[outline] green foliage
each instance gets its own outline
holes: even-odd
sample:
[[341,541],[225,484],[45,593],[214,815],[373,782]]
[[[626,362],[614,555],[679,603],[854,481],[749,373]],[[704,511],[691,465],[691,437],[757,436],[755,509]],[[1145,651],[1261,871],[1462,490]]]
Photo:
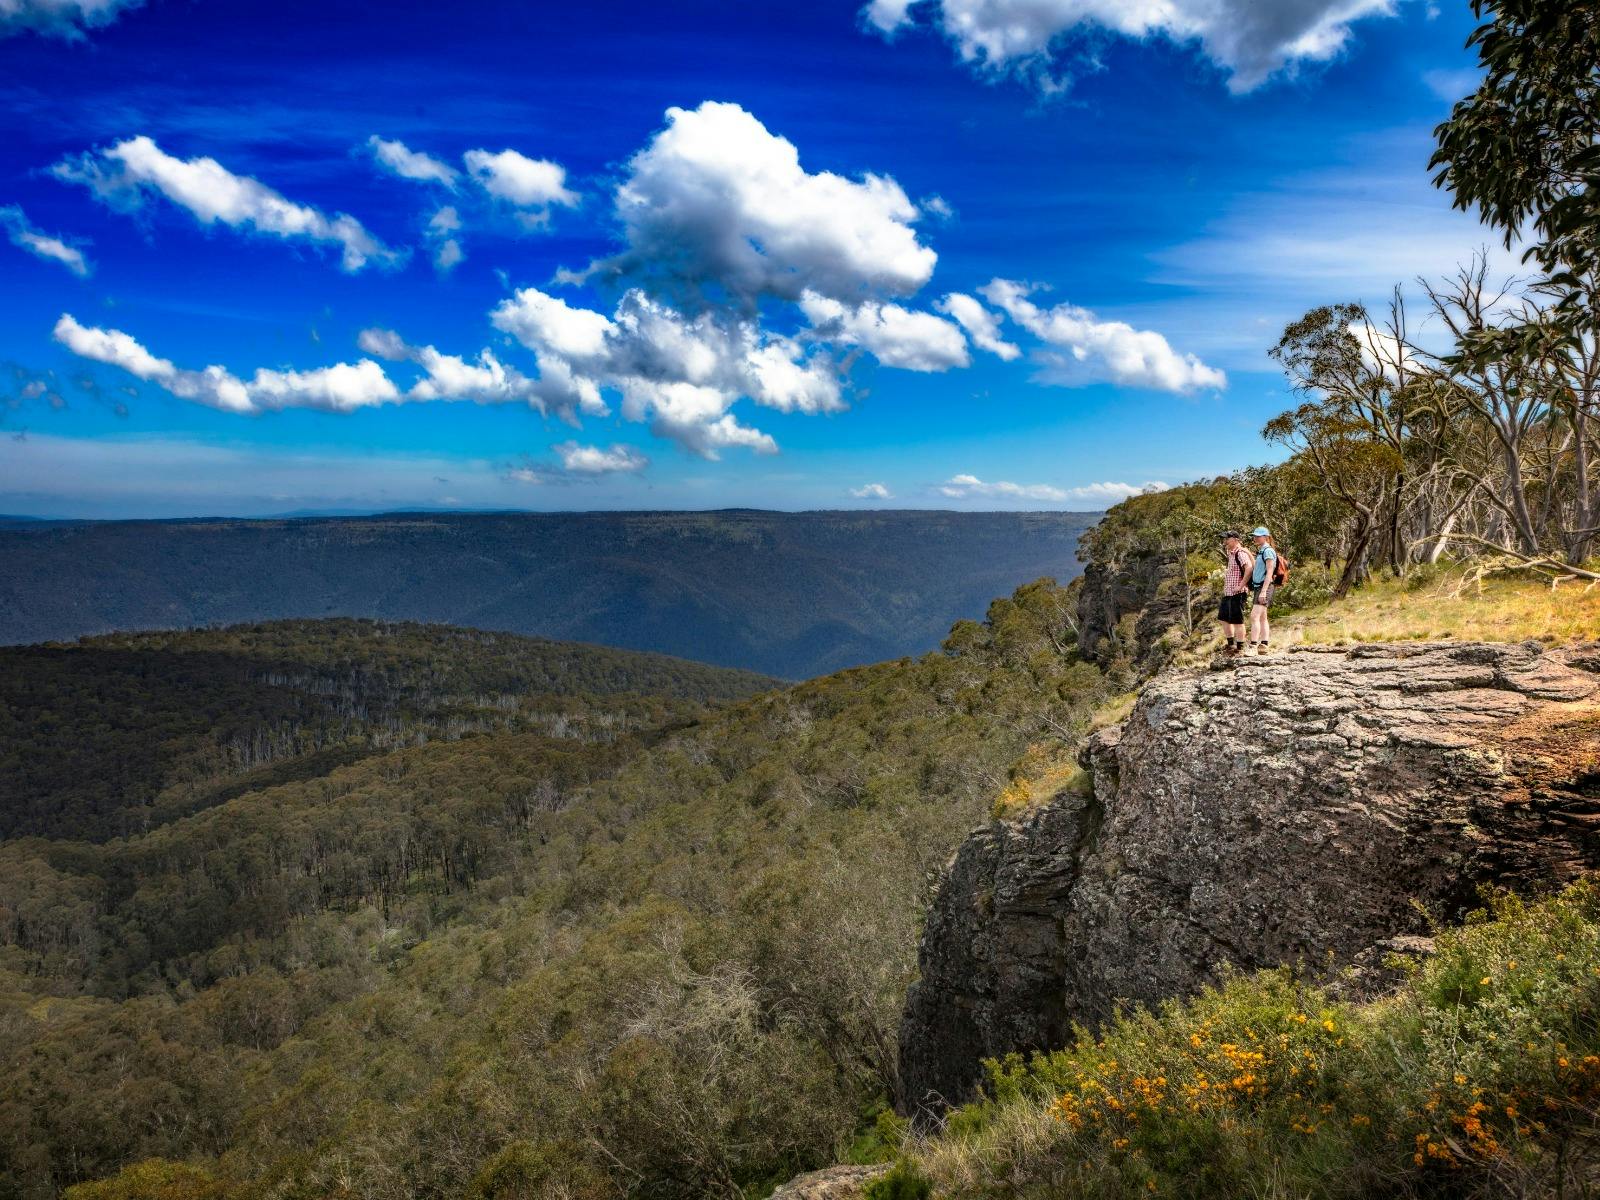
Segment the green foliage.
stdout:
[[1473,0],[1474,13],[1488,19],[1474,31],[1467,44],[1477,50],[1484,77],[1476,92],[1455,104],[1451,117],[1436,128],[1437,148],[1429,167],[1439,168],[1434,183],[1451,191],[1457,208],[1476,209],[1482,219],[1504,231],[1507,247],[1532,224],[1531,252],[1548,274],[1570,271],[1581,276],[1600,266],[1600,191],[1595,185],[1600,176],[1600,76],[1600,17],[1592,5],[1564,0]]
[[568,1142],[535,1146],[521,1140],[513,1141],[483,1165],[465,1190],[464,1200],[600,1200],[613,1194],[613,1190],[602,1174],[586,1164],[580,1147]]
[[895,1113],[894,1109],[880,1099],[869,1110],[862,1126],[843,1157],[846,1162],[859,1165],[892,1162],[897,1158],[910,1131],[909,1121]]
[[[710,709],[650,694],[544,693],[550,707],[478,705],[507,722],[427,738],[400,736],[345,761],[296,756],[194,785],[208,800],[112,841],[27,837],[0,843],[0,1078],[1,1195],[32,1200],[147,1158],[195,1160],[272,1197],[481,1195],[692,1198],[749,1192],[837,1159],[860,1130],[864,1105],[894,1092],[897,1027],[927,896],[952,848],[985,813],[1024,749],[1082,733],[1107,688],[1098,670],[1070,654],[1072,609],[1062,589],[1039,582],[996,604],[946,652],[861,668]],[[503,696],[498,653],[449,665],[444,642],[436,663],[423,651],[384,670],[384,705],[428,723],[462,697]],[[335,679],[312,624],[300,649],[291,627],[226,652],[307,664],[304,675]],[[873,1128],[877,1156],[898,1148],[896,1122],[887,1116]],[[155,672],[179,635],[157,635],[145,652]],[[109,707],[100,715],[112,735],[142,718]],[[622,712],[628,720],[594,737],[595,714]]]
[[594,742],[687,719],[704,703],[746,697],[777,684],[769,678],[659,656],[454,628],[340,619],[94,638],[69,646],[0,647],[0,838],[36,834],[98,840],[139,832],[250,790],[323,775],[376,750],[488,732],[526,730]]
[[76,1185],[65,1190],[64,1200],[235,1200],[243,1195],[239,1190],[218,1179],[205,1169],[190,1164],[151,1159],[127,1167],[109,1180]]
[[1600,887],[1585,882],[1538,904],[1502,896],[1474,922],[1439,935],[1435,955],[1412,964],[1395,995],[1362,1005],[1340,1001],[1283,970],[1231,979],[1189,1001],[1122,1014],[1104,1031],[1060,1052],[991,1064],[985,1098],[953,1115],[941,1137],[917,1155],[943,1197],[1114,1197],[1137,1192],[1182,1197],[1557,1194],[1600,1167],[1594,1122],[1600,1110]]
[[932,1185],[908,1162],[903,1160],[898,1162],[885,1174],[869,1182],[865,1190],[865,1200],[928,1200],[932,1195]]

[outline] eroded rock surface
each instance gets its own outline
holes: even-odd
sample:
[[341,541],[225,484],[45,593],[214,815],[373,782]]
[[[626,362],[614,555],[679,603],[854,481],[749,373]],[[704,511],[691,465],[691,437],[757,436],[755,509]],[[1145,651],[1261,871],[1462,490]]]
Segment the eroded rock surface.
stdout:
[[769,1200],[858,1200],[863,1195],[867,1183],[886,1170],[885,1166],[837,1166],[797,1177],[775,1191]]
[[1063,1044],[1074,1021],[1098,1022],[1122,999],[1148,1003],[1195,990],[1228,963],[1246,969],[1296,962],[1321,970],[1374,959],[1383,944],[1428,933],[1417,900],[1445,919],[1474,906],[1481,884],[1543,887],[1600,867],[1600,647],[1545,652],[1537,645],[1413,644],[1339,650],[1306,648],[1217,670],[1168,674],[1148,684],[1126,723],[1095,736],[1083,756],[1093,778],[1093,797],[1063,795],[1023,819],[979,829],[959,850],[928,918],[920,953],[921,978],[909,997],[901,1031],[901,1069],[909,1105],[924,1114],[971,1096],[983,1057]]

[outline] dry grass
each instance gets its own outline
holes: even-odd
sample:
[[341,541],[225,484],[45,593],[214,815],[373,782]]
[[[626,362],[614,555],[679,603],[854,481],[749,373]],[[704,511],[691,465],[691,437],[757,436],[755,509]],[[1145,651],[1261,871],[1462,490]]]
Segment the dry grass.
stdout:
[[1505,576],[1471,584],[1457,571],[1407,581],[1385,580],[1369,584],[1343,601],[1289,614],[1274,623],[1274,643],[1341,644],[1371,642],[1450,639],[1507,642],[1536,639],[1553,645],[1600,638],[1600,587],[1588,587],[1580,583],[1564,583],[1554,588],[1545,580]]

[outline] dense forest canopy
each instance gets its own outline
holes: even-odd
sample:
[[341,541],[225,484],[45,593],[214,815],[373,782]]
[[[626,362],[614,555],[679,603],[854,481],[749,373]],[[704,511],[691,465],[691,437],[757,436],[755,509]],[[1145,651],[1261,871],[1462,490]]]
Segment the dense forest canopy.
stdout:
[[[671,660],[454,630],[334,621],[92,640],[77,646],[9,650],[0,781],[18,832],[0,844],[0,1074],[17,1084],[0,1095],[0,1196],[33,1198],[129,1169],[98,1194],[304,1196],[733,1196],[839,1155],[897,1089],[895,1032],[926,894],[953,845],[985,815],[1023,755],[1067,747],[1115,683],[1071,654],[1071,598],[1044,580],[955,629],[945,650],[770,691],[764,679]],[[57,756],[48,774],[26,768],[31,744]],[[63,769],[81,741],[84,770]]]

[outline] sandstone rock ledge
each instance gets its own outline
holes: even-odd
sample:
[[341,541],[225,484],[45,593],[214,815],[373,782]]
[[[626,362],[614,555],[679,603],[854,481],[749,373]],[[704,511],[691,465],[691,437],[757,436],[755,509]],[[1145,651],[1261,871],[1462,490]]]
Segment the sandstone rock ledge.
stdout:
[[769,1200],[858,1200],[863,1195],[866,1184],[888,1169],[880,1166],[837,1166],[799,1176],[781,1187],[771,1196]]
[[1547,652],[1537,645],[1411,643],[1343,649],[1306,648],[1209,671],[1170,673],[1148,684],[1124,725],[1097,734],[1083,755],[1093,779],[1093,796],[1063,795],[1021,819],[980,828],[958,851],[927,920],[920,951],[921,980],[911,990],[901,1029],[901,1070],[910,1109],[925,1116],[971,1096],[983,1057],[1064,1044],[1073,1021],[1096,1022],[1123,1000],[1150,1003],[1192,991],[1230,964],[1247,969],[1297,962],[1320,971],[1375,958],[1384,945],[1414,946],[1428,927],[1415,902],[1447,920],[1474,906],[1481,884],[1541,889],[1600,867],[1600,645]]

